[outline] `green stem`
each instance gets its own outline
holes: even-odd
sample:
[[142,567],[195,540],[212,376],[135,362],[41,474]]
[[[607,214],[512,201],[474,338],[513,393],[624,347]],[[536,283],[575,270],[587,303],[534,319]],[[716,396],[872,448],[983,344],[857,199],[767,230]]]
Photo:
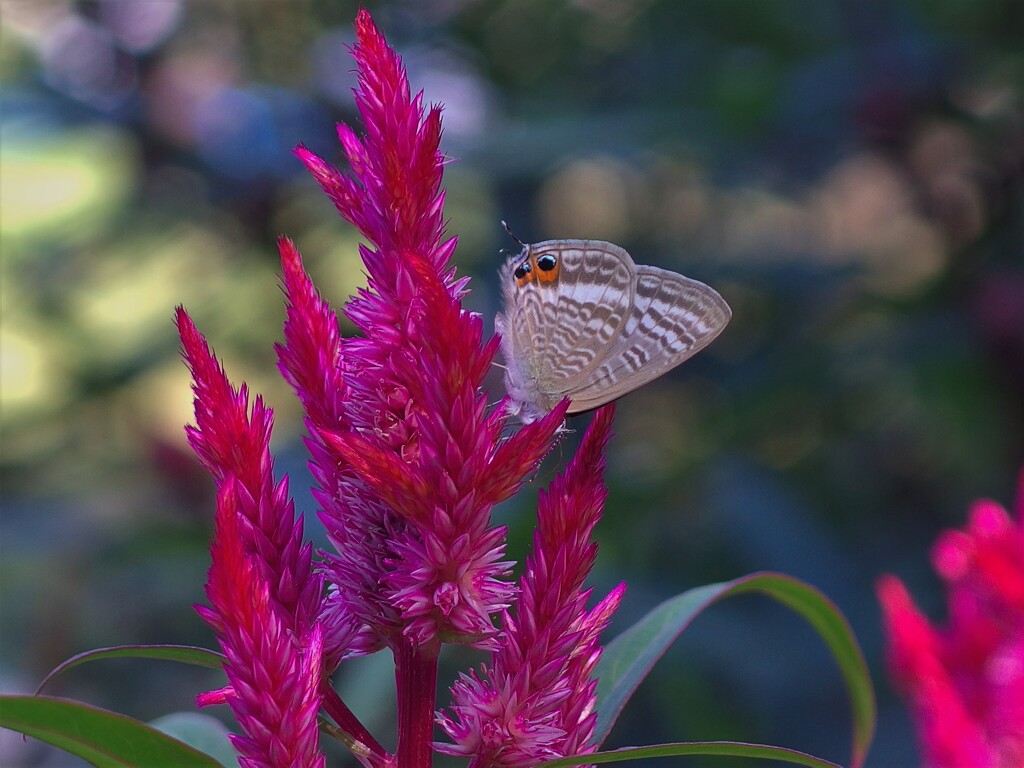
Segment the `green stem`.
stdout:
[[348,746],[360,763],[368,768],[381,768],[390,764],[391,757],[366,729],[341,699],[326,677],[321,684],[321,696],[323,708],[339,726],[337,732],[331,731],[332,735],[336,736]]

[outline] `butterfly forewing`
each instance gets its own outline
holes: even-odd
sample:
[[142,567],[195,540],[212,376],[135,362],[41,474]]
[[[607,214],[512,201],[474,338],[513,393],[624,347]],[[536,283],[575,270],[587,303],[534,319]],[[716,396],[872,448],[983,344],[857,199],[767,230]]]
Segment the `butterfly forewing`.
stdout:
[[530,246],[530,252],[537,257],[550,253],[558,259],[558,278],[550,283],[537,282],[522,287],[518,293],[511,329],[516,338],[516,347],[532,358],[531,372],[545,394],[556,401],[584,383],[612,346],[628,318],[633,300],[633,277],[635,266],[627,253],[618,247],[596,241],[551,241]]
[[702,283],[671,272],[652,267],[641,266],[636,268],[633,302],[628,318],[614,344],[581,385],[569,393],[572,400],[570,412],[585,411],[608,402],[654,379],[688,359],[709,344],[725,327],[731,316],[731,310],[718,293]]

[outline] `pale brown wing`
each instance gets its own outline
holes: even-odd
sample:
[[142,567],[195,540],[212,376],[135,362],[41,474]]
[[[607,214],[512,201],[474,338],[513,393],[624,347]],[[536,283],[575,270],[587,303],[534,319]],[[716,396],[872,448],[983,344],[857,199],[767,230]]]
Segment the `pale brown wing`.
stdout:
[[586,382],[614,344],[628,318],[633,299],[633,276],[636,268],[627,252],[617,246],[599,241],[562,240],[542,242],[529,246],[529,253],[538,257],[548,252],[559,259],[559,278],[551,283],[533,283],[516,289],[506,302],[511,301],[506,332],[511,332],[513,339],[511,346],[521,358],[519,367],[523,374],[534,381],[545,402],[538,405],[549,408]]
[[700,282],[675,273],[653,267],[639,266],[636,270],[633,304],[628,318],[613,345],[583,383],[568,394],[572,400],[569,412],[574,413],[592,409],[611,401],[660,376],[691,357],[712,342],[725,327],[731,317],[730,307],[715,290]]

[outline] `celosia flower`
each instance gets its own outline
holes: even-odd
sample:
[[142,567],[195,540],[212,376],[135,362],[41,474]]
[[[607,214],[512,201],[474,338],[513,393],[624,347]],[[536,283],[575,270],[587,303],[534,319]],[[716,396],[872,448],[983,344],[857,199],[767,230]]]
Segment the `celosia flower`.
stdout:
[[329,558],[328,573],[359,632],[360,644],[328,651],[335,657],[385,645],[430,645],[442,639],[482,644],[494,636],[492,616],[510,604],[509,563],[503,559],[504,529],[490,525],[490,508],[512,495],[545,452],[564,415],[564,407],[502,442],[505,417],[503,406],[488,415],[481,385],[497,348],[497,339],[484,342],[482,319],[462,309],[460,300],[465,284],[448,264],[456,240],[444,239],[439,107],[423,113],[422,94],[412,96],[400,61],[363,10],[357,18],[357,44],[352,51],[360,67],[356,102],[367,133],[363,140],[344,124],[337,130],[351,170],[344,174],[301,146],[297,152],[341,212],[372,245],[360,248],[369,283],[346,307],[346,314],[364,336],[340,341],[333,311],[316,293],[291,243],[281,242],[285,289],[289,304],[284,346],[279,349],[282,370],[305,404],[321,518],[338,552]]
[[245,532],[262,577],[271,587],[271,597],[293,633],[303,634],[318,614],[322,590],[321,579],[311,571],[311,544],[303,544],[303,521],[295,516],[294,506],[289,496],[287,477],[275,485],[269,444],[273,421],[272,411],[257,397],[250,410],[248,392],[244,384],[237,393],[184,309],[178,308],[177,319],[184,357],[192,372],[194,385],[196,426],[186,428],[189,442],[220,488],[227,481],[232,481],[239,497],[238,508],[246,523]]
[[245,519],[238,508],[239,490],[234,478],[228,477],[221,487],[218,499],[216,534],[211,550],[212,562],[206,593],[213,607],[205,612],[218,632],[219,641],[227,658],[224,668],[232,688],[227,700],[246,736],[230,736],[243,768],[323,768],[326,758],[319,752],[317,715],[322,701],[318,692],[322,671],[322,640],[318,624],[301,638],[296,638],[277,611],[268,586],[252,558],[244,551],[243,544],[248,538],[241,529]]
[[[301,146],[295,151],[344,215],[370,244],[359,248],[369,282],[344,310],[362,336],[342,340],[336,315],[309,279],[294,244],[279,241],[287,312],[278,365],[304,405],[319,516],[335,549],[314,567],[284,481],[274,485],[268,445],[272,416],[258,398],[250,410],[246,389],[235,391],[183,309],[178,318],[185,354],[195,378],[196,425],[188,439],[219,484],[217,535],[207,592],[212,606],[200,608],[225,649],[230,687],[204,696],[201,703],[230,702],[247,736],[235,740],[248,765],[317,765],[314,719],[320,705],[327,709],[360,762],[375,767],[430,765],[438,653],[442,642],[460,642],[493,651],[492,662],[482,678],[468,677],[456,687],[458,724],[449,729],[460,744],[446,749],[474,756],[475,765],[521,765],[591,747],[597,637],[621,597],[621,587],[588,612],[583,584],[596,554],[590,535],[604,499],[600,468],[613,410],[599,412],[567,474],[541,500],[539,533],[517,592],[505,554],[505,528],[491,524],[491,508],[514,494],[548,449],[565,416],[567,400],[545,417],[507,436],[508,401],[489,411],[481,386],[498,346],[498,338],[484,340],[482,319],[460,305],[466,285],[449,264],[456,240],[444,238],[440,109],[423,110],[422,94],[412,96],[402,65],[364,10],[358,13],[353,53],[360,69],[356,100],[367,134],[361,139],[344,124],[337,130],[350,169],[343,173]],[[329,685],[328,675],[342,660],[386,647],[395,655],[399,718],[398,754],[391,756],[370,736]],[[483,701],[501,706],[502,712],[485,717]]]
[[917,730],[926,768],[1019,768],[1024,765],[1024,476],[1022,472],[1015,520],[996,502],[980,501],[973,504],[966,529],[946,531],[938,540],[932,554],[933,565],[948,589],[948,622],[944,628],[933,627],[917,609],[903,583],[893,576],[882,577],[878,586],[888,640],[888,656],[892,675],[907,699]]
[[316,620],[321,598],[321,579],[311,571],[311,546],[302,542],[302,520],[296,518],[285,480],[274,486],[269,448],[272,414],[258,397],[250,410],[246,388],[235,391],[186,312],[179,308],[177,320],[185,357],[193,373],[196,407],[196,426],[187,429],[190,443],[216,479],[219,488],[215,534],[207,590],[210,605],[196,608],[215,630],[227,660],[224,667],[231,687],[199,698],[200,705],[228,701],[246,735],[231,737],[245,768],[324,766],[319,750],[317,715],[321,705],[322,637]]
[[555,757],[590,751],[596,716],[593,710],[596,681],[591,677],[601,653],[597,640],[623,595],[625,585],[620,585],[592,610],[585,609],[590,590],[581,589],[596,557],[596,545],[589,539],[601,512],[606,493],[602,478],[604,448],[610,434],[613,405],[598,411],[569,467],[540,498],[534,546],[521,578],[515,611],[503,613],[504,632],[499,646],[481,674],[464,674],[454,687],[451,713],[439,713],[438,722],[457,744],[437,746],[443,752],[471,757],[470,768],[525,768]]

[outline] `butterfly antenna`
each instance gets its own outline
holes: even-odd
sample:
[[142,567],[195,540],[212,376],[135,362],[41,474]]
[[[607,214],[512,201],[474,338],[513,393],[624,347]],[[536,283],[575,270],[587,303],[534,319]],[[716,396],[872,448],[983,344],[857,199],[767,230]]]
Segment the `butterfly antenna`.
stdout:
[[501,223],[507,234],[518,244],[524,249],[528,246],[514,234],[507,223],[502,219]]

